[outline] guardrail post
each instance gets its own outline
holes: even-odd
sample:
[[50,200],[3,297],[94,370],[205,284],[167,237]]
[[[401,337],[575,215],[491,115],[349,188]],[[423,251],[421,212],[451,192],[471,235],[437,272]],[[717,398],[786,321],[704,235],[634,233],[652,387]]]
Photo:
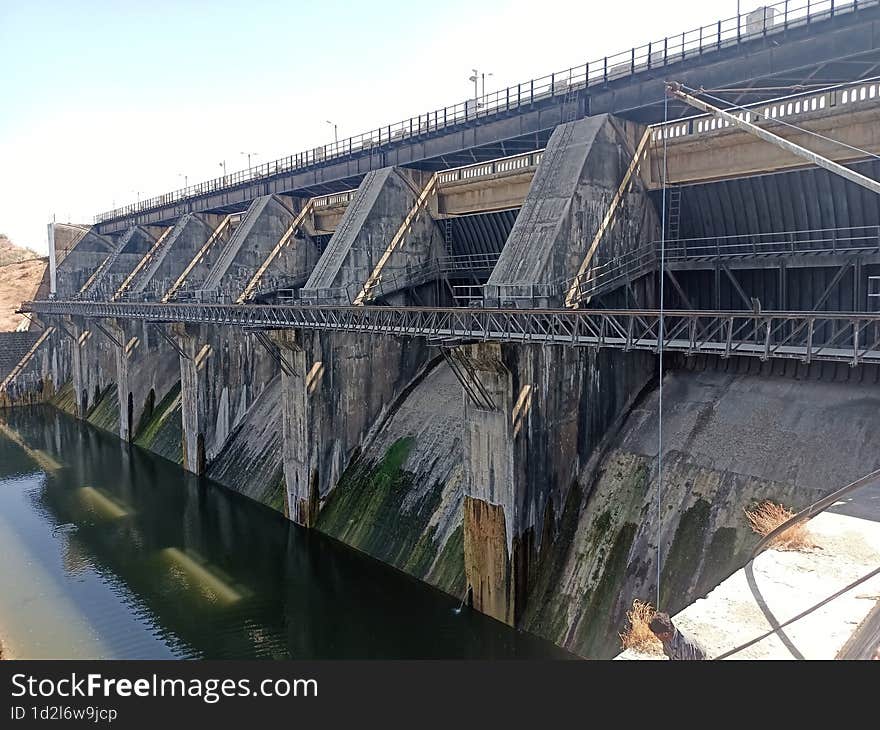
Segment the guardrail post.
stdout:
[[835,9],[835,4],[834,0],[831,0],[830,5],[830,17],[834,17]]
[[608,60],[607,56],[605,57],[604,58],[604,64],[603,79],[606,84],[608,80]]
[[631,50],[631,74],[635,74],[635,48],[634,46]]
[[[652,43],[649,42],[648,47],[648,54],[647,67],[649,70],[652,66]],[[588,63],[587,65],[587,70],[588,68]]]
[[721,45],[722,24],[723,23],[719,20],[717,24],[717,48],[720,49]]
[[551,73],[551,97],[555,96],[555,73]]

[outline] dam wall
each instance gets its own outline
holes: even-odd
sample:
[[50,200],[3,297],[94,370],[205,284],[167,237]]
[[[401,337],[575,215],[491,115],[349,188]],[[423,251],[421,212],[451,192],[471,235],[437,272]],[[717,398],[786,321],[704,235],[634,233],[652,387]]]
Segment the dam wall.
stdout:
[[665,375],[663,398],[663,484],[657,505],[659,391],[656,385],[637,402],[605,450],[597,470],[584,474],[566,507],[555,549],[542,564],[521,626],[584,656],[606,659],[619,651],[618,633],[625,624],[624,615],[635,599],[657,603],[657,545],[661,554],[660,605],[672,614],[702,596],[747,562],[758,539],[747,524],[743,510],[766,498],[796,510],[880,466],[880,437],[875,424],[880,385],[876,369],[854,370],[845,365],[782,368],[734,359],[723,364],[695,359]]
[[[424,311],[439,300],[456,302],[454,316],[546,308],[635,309],[649,319],[666,281],[666,305],[708,307],[722,295],[697,265],[667,282],[657,270],[629,270],[604,290],[582,286],[662,238],[660,200],[648,194],[638,170],[647,138],[644,126],[603,115],[558,125],[538,159],[521,208],[487,213],[504,223],[482,237],[478,223],[440,213],[436,171],[387,167],[365,174],[330,235],[300,226],[316,200],[269,195],[208,214],[188,214],[161,230],[128,229],[109,241],[81,228],[59,267],[59,297],[169,304],[161,321],[50,315],[45,324],[53,329],[22,369],[23,389],[6,392],[10,402],[48,400],[61,409],[224,485],[466,601],[475,609],[590,657],[612,656],[626,611],[635,599],[657,601],[657,548],[660,552],[659,606],[672,612],[702,595],[743,564],[756,540],[743,519],[743,508],[764,497],[796,508],[877,466],[877,368],[841,358],[836,363],[778,359],[768,345],[762,357],[665,355],[661,495],[657,511],[660,352],[629,347],[651,325],[633,318],[620,349],[467,335],[422,336],[400,329],[336,331],[255,318],[243,326],[222,323],[229,312],[277,312],[285,305],[336,305],[340,317],[359,307],[378,308],[382,317]],[[725,276],[743,307],[759,290],[745,274]],[[869,294],[859,283],[859,297],[831,293],[819,303],[835,312]],[[790,275],[792,289],[823,266],[812,259]],[[729,209],[722,183],[705,200]],[[841,281],[842,274],[825,272],[816,291]],[[858,344],[841,337],[836,344],[858,353]],[[205,313],[201,318],[174,317],[182,310]],[[480,290],[480,296],[460,296],[458,287]],[[719,211],[700,210],[707,221]]]

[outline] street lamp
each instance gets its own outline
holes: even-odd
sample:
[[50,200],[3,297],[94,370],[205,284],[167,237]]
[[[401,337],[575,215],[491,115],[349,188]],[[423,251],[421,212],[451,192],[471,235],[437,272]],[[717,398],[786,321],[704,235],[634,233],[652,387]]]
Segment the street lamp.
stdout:
[[219,163],[219,165],[223,170],[223,175],[225,178],[226,174],[226,161],[224,160]]
[[188,188],[188,176],[182,173],[178,173],[176,177],[183,177],[184,179],[184,188]]
[[251,165],[251,157],[254,156],[254,157],[258,155],[260,153],[256,152],[240,152],[241,155],[245,155],[247,157],[248,163],[248,169],[250,169]]
[[325,123],[332,125],[334,132],[334,140],[337,144],[338,142],[338,130],[337,125],[336,123],[329,120],[325,120]]
[[[493,73],[479,72],[478,69],[472,69],[473,73],[469,78],[469,81],[473,82],[474,86],[474,96],[475,100],[485,97],[485,84],[486,76],[492,77]],[[481,82],[481,92],[479,91],[478,82]],[[477,100],[477,106],[483,105]]]

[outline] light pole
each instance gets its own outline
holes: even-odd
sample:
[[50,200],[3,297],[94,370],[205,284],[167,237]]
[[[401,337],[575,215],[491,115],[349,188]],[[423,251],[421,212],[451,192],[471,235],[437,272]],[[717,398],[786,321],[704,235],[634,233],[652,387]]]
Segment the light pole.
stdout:
[[[492,73],[480,72],[476,68],[472,69],[473,73],[468,80],[474,83],[474,97],[476,108],[484,105],[480,100],[480,99],[485,97],[485,82],[486,76],[492,76]],[[482,86],[482,92],[480,92],[479,85],[480,81]]]
[[188,188],[188,176],[182,173],[178,173],[177,177],[183,177],[184,179],[184,188]]
[[219,163],[219,165],[223,170],[223,177],[227,176],[226,175],[226,161],[224,160]]
[[250,169],[251,165],[251,157],[254,156],[254,157],[258,155],[260,153],[254,152],[240,152],[240,154],[246,156],[248,161],[248,169]]
[[332,126],[334,131],[334,142],[338,144],[338,130],[337,125],[336,123],[329,120],[325,120],[325,123]]

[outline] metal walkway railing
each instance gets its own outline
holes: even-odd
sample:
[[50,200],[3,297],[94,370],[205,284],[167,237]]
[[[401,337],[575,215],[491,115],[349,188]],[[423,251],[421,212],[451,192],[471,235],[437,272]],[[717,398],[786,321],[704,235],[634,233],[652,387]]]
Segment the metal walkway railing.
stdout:
[[[861,254],[880,254],[880,226],[821,229],[736,235],[721,237],[684,239],[665,242],[665,262],[670,269],[697,268],[701,262],[710,265],[720,261],[743,260],[747,259],[762,260],[793,256],[808,257]],[[594,267],[579,281],[575,301],[582,302],[609,292],[657,269],[659,265],[661,243],[656,241],[622,256],[607,261]],[[576,280],[572,278],[558,283],[552,290],[556,297]]]
[[[175,322],[264,329],[303,329],[372,335],[424,337],[462,343],[475,341],[621,349],[658,352],[661,317],[658,310],[477,309],[409,307],[168,304],[95,303],[72,301],[39,301],[23,303],[21,311],[44,315],[73,315],[91,318],[115,318],[167,323]],[[880,363],[880,314],[854,313],[700,311],[666,311],[663,316],[663,350],[691,355],[750,356],[764,360],[775,359],[844,362],[853,366],[865,363]]]

